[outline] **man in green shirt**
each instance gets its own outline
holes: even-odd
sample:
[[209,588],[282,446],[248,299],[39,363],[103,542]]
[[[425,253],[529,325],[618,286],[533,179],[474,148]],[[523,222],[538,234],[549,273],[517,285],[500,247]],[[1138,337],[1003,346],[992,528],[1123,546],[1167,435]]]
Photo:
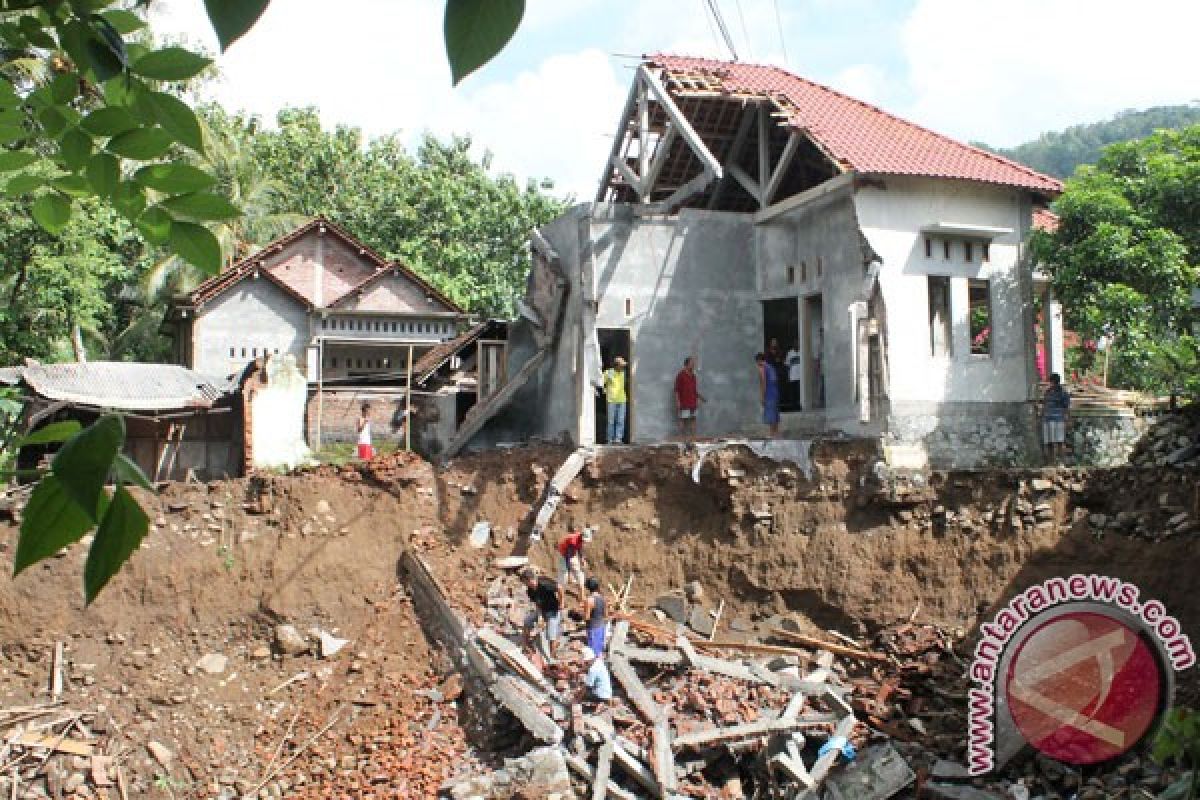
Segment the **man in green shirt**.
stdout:
[[604,388],[607,405],[607,443],[619,443],[624,441],[627,407],[627,383],[626,360],[620,356],[616,356],[613,360],[611,367],[604,372]]

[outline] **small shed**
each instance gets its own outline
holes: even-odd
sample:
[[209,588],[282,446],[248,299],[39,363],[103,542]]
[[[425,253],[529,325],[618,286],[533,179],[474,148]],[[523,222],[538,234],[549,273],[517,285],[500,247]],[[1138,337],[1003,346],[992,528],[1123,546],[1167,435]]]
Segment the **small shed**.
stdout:
[[[27,433],[57,420],[76,419],[86,425],[107,412],[123,414],[126,424],[125,452],[153,480],[184,479],[190,475],[202,480],[240,475],[242,468],[242,423],[237,380],[208,377],[178,365],[98,361],[55,364],[36,364],[0,369],[0,383],[19,388],[25,406],[19,429]],[[23,448],[18,460],[22,468],[34,467],[45,454],[44,448]]]

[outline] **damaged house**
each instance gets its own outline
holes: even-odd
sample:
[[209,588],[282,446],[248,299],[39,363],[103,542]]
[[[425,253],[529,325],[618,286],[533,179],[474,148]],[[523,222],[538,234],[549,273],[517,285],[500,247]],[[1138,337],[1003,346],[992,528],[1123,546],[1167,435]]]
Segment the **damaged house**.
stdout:
[[[533,235],[534,267],[520,318],[510,331],[508,382],[469,414],[451,447],[541,436],[585,444],[602,441],[605,407],[598,390],[602,370],[618,354],[630,362],[629,439],[646,444],[678,435],[672,383],[686,356],[695,356],[703,396],[697,433],[705,437],[755,435],[763,431],[754,356],[776,339],[781,354],[794,347],[800,355],[795,401],[782,417],[784,436],[835,434],[883,438],[893,462],[963,467],[1020,463],[1036,451],[1035,295],[1057,320],[1057,302],[1035,274],[1026,245],[1035,214],[1062,190],[1059,181],[997,155],[963,144],[776,67],[656,54],[638,67],[594,201],[578,205]],[[1052,364],[1061,363],[1061,325],[1043,333]]]
[[413,365],[434,348],[455,338],[467,315],[461,308],[402,264],[390,262],[326,219],[314,219],[208,280],[175,302],[168,317],[175,343],[175,359],[182,365],[208,375],[231,375],[258,358],[292,356],[309,384],[306,427],[309,444],[317,447],[323,441],[352,441],[362,401],[371,400],[377,430],[383,433],[408,401],[404,382]]

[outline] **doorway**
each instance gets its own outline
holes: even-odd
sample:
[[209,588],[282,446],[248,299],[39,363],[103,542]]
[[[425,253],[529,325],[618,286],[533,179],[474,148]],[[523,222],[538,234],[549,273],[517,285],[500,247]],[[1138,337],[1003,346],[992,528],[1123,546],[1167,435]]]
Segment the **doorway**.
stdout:
[[794,361],[800,361],[799,332],[799,303],[796,297],[763,301],[763,351],[776,370],[781,390],[780,411],[799,411],[804,407],[799,373],[796,381],[792,381],[792,370],[787,362],[790,353]]
[[[632,438],[634,400],[632,372],[631,337],[629,329],[623,328],[597,328],[597,335],[601,358],[602,369],[606,370],[611,367],[616,357],[621,356],[626,362],[626,393],[627,397],[625,425],[621,443],[629,444]],[[608,406],[604,392],[602,390],[596,393],[595,406],[595,442],[608,444],[608,413]]]
[[824,339],[823,306],[821,295],[817,294],[804,298],[804,344],[803,348],[804,360],[804,383],[805,407],[814,410],[825,409],[825,366],[823,362],[823,343]]

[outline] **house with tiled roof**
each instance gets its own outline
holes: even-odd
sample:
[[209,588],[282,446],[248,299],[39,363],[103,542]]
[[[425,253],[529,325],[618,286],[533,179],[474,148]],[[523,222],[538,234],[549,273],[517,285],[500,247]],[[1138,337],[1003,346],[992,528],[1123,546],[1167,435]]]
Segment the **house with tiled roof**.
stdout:
[[630,363],[626,441],[655,443],[681,434],[673,382],[686,356],[695,357],[702,396],[696,432],[703,438],[766,434],[755,353],[767,353],[782,386],[780,435],[802,437],[833,433],[880,438],[898,462],[927,461],[950,467],[1023,462],[1038,451],[1032,410],[1037,377],[1035,361],[1035,281],[1026,245],[1036,217],[1061,190],[1059,181],[1001,156],[970,146],[775,66],[651,54],[638,65],[594,198],[540,229],[534,241],[535,266],[524,317],[510,331],[510,342],[528,342],[523,363],[510,351],[510,384],[473,413],[477,441],[524,436],[564,437],[581,445],[604,441],[606,407],[600,392],[602,370],[619,354]]
[[[250,361],[291,355],[313,389],[312,409],[322,408],[324,421],[310,422],[310,439],[320,439],[320,429],[334,427],[334,434],[351,435],[358,403],[328,402],[322,392],[337,391],[353,397],[359,384],[403,383],[408,367],[438,345],[455,338],[466,317],[464,310],[403,264],[387,260],[334,223],[320,217],[279,238],[175,300],[167,320],[173,330],[177,362],[204,375],[224,376],[241,371]],[[394,397],[380,404],[380,413],[391,416]],[[323,416],[310,409],[310,419]]]

